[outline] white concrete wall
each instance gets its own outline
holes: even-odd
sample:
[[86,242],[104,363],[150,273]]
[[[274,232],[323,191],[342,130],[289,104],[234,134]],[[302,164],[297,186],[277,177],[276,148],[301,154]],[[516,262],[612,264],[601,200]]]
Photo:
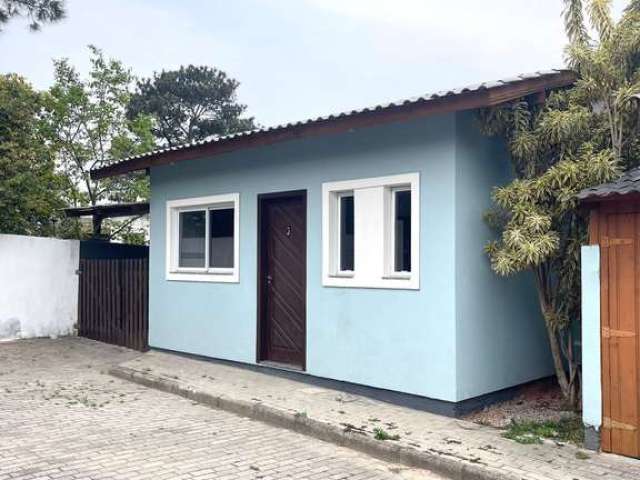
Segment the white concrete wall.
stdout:
[[0,340],[19,338],[65,335],[71,334],[77,321],[78,289],[79,241],[0,234]]

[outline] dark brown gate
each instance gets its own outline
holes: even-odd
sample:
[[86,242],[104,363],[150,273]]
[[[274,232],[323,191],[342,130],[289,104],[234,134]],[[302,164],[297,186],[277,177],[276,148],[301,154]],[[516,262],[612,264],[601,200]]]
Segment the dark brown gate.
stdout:
[[259,197],[259,260],[258,283],[259,319],[258,323],[259,337],[258,360],[276,362],[305,369],[306,319],[306,191],[264,195]]
[[80,263],[78,332],[80,336],[104,342],[144,351],[148,349],[148,248],[142,247],[88,242],[84,245],[81,244]]

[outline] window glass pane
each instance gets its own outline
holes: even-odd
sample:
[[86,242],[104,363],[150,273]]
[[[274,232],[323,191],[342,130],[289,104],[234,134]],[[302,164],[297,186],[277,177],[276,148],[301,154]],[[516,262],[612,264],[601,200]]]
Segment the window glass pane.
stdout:
[[397,191],[394,195],[395,208],[394,229],[394,270],[397,272],[411,272],[411,191]]
[[210,219],[209,218],[210,230],[210,267],[221,268],[234,268],[234,208],[227,208],[225,209],[217,209],[209,211]]
[[205,268],[205,211],[193,211],[191,212],[181,212],[179,215],[180,219],[179,224],[179,267],[184,267],[191,268],[196,267]]
[[346,196],[339,197],[340,203],[340,271],[354,271],[354,198],[352,195]]

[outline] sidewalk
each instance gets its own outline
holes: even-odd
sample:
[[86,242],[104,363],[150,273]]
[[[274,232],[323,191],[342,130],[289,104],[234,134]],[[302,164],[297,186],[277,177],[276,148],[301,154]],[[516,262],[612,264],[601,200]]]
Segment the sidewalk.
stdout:
[[[378,457],[429,469],[458,479],[521,479],[544,480],[604,479],[636,480],[640,477],[640,461],[607,454],[600,454],[550,442],[539,445],[522,445],[501,437],[500,431],[468,422],[418,411],[243,368],[220,363],[203,361],[161,352],[152,351],[109,370],[113,375],[184,396],[197,401],[353,448]],[[399,440],[376,440],[373,433],[378,427],[392,435],[399,435]]]

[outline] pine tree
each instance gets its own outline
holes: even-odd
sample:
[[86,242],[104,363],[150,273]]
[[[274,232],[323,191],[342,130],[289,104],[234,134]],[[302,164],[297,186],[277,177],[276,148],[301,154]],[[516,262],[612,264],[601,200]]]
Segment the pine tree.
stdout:
[[51,23],[59,21],[64,18],[66,13],[64,0],[0,0],[0,32],[3,25],[9,22],[12,18],[19,17],[23,17],[29,19],[29,28],[33,31],[40,30],[43,23]]

